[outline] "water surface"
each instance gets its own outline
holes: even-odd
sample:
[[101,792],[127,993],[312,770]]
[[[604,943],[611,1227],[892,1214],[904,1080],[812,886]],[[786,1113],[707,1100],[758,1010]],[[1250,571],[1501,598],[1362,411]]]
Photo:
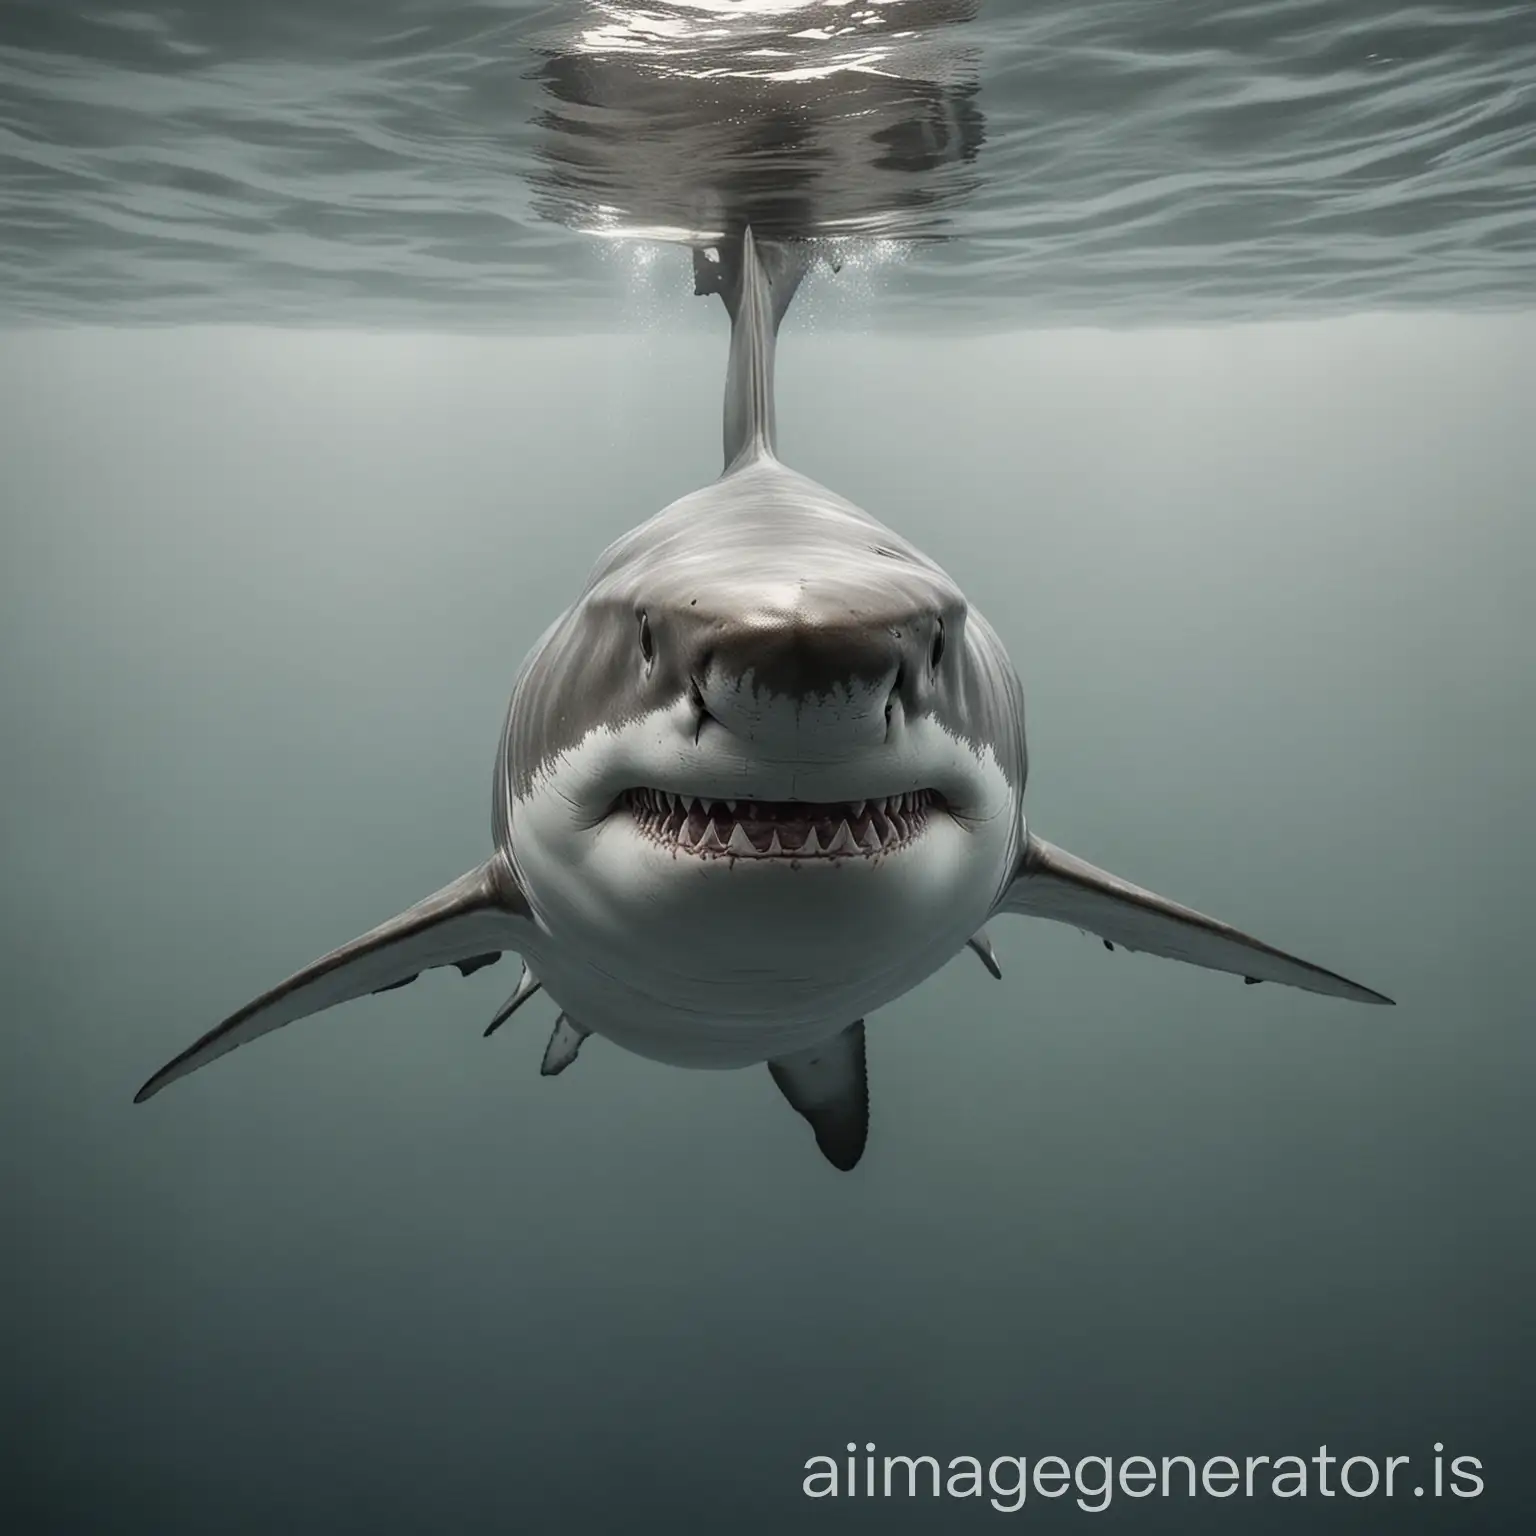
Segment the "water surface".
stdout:
[[[172,7],[6,0],[0,29],[0,320],[130,323],[227,320],[472,329],[605,327],[622,309],[601,243],[576,236],[559,215],[609,212],[609,230],[706,230],[712,209],[690,204],[709,165],[788,197],[808,180],[836,188],[825,230],[897,246],[880,324],[972,326],[1324,315],[1381,307],[1518,307],[1536,290],[1536,9],[1528,4],[1179,0],[1058,0],[980,6],[973,0],[658,0],[654,5],[580,4],[194,0]],[[913,160],[943,167],[942,185],[911,186]],[[635,166],[647,165],[651,209],[632,207]]]

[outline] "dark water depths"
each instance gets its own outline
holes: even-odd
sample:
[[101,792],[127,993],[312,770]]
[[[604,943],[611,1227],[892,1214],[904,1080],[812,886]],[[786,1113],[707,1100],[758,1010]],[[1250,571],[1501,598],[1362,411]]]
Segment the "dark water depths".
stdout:
[[1395,306],[1512,307],[1536,294],[1536,6],[1444,4],[1099,0],[980,5],[974,0],[659,0],[641,10],[626,6],[193,0],[175,6],[9,0],[0,9],[0,319],[141,322],[233,319],[423,327],[543,327],[605,323],[621,300],[611,264],[565,223],[608,234],[702,235],[733,211],[851,241],[888,262],[882,323],[1110,322],[1327,313]]

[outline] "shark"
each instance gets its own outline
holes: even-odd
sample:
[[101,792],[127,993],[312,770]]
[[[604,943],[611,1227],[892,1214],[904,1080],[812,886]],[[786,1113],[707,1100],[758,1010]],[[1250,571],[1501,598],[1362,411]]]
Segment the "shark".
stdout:
[[563,1074],[593,1035],[652,1060],[697,1070],[760,1067],[807,1125],[827,1162],[845,1172],[861,1162],[870,1124],[865,1021],[967,950],[1001,977],[988,925],[1011,914],[1070,925],[1114,947],[1356,1002],[1389,1004],[1390,998],[1088,863],[1037,835],[1024,812],[1027,758],[1023,685],[1000,637],[943,568],[863,509],[784,464],[777,450],[773,367],[780,326],[813,258],[807,242],[756,237],[752,229],[694,256],[697,291],[722,297],[731,323],[723,412],[724,472],[617,539],[599,558],[578,598],[544,631],[516,675],[494,765],[491,857],[425,899],[311,963],[224,1020],[156,1072],[135,1095],[138,1103],[240,1046],[309,1015],[406,984],[433,967],[469,974],[510,954],[522,962],[518,984],[485,1031],[489,1036],[540,991],[559,1008],[540,1071]]

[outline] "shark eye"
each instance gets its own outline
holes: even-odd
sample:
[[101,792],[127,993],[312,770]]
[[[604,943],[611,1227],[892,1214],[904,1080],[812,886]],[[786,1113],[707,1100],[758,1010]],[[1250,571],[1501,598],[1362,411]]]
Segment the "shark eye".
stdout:
[[936,669],[942,660],[945,650],[946,639],[944,622],[941,617],[937,622],[931,653],[931,666]]
[[641,654],[648,667],[654,661],[654,642],[647,614],[643,610],[639,616],[639,641]]

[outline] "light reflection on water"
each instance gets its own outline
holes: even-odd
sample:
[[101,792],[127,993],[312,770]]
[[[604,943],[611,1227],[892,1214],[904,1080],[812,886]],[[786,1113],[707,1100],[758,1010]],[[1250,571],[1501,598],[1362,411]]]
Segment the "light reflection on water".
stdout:
[[981,6],[974,0],[653,0],[649,3],[442,5],[403,0],[234,6],[215,0],[123,11],[103,0],[62,7],[13,1],[0,31],[0,319],[133,322],[228,320],[555,330],[614,318],[612,271],[586,232],[678,240],[709,238],[740,217],[838,238],[911,242],[882,294],[882,324],[1114,323],[1329,313],[1397,306],[1520,307],[1536,286],[1536,6],[1398,4],[1287,0],[1235,8],[1201,0],[1173,7],[1084,0]]

